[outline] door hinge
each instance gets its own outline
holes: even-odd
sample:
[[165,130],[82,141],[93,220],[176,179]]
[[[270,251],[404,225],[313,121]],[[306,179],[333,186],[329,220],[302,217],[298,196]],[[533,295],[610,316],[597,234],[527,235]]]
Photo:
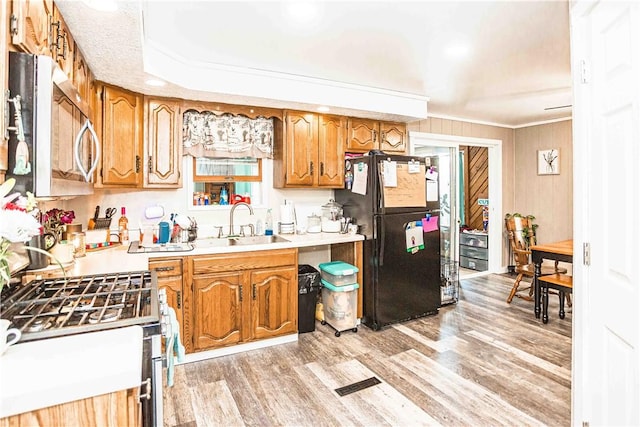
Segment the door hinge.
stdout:
[[18,20],[15,14],[11,14],[10,19],[10,33],[15,36],[16,35],[18,35]]
[[148,162],[148,172],[151,173],[152,173],[152,156],[150,156]]
[[587,61],[585,60],[581,60],[581,65],[580,63],[581,69],[581,83],[583,84],[587,84],[590,82],[590,78],[589,71],[587,65]]
[[135,158],[135,173],[139,173],[140,171],[141,161],[140,156],[136,155]]
[[590,243],[586,242],[584,243],[583,244],[583,265],[589,266],[590,264]]

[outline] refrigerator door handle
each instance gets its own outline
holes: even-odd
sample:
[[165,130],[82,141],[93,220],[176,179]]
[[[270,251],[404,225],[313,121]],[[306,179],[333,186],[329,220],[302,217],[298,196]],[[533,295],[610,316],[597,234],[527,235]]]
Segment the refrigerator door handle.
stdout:
[[384,221],[382,221],[378,218],[380,222],[380,235],[379,239],[380,243],[379,258],[379,266],[383,266],[384,264],[385,241],[385,230]]

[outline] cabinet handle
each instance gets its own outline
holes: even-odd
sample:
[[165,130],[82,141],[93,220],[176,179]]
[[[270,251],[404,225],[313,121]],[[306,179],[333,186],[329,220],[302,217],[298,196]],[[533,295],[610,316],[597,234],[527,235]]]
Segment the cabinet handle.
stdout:
[[159,267],[155,268],[155,271],[159,272],[163,272],[175,270],[174,269],[173,265],[168,267]]
[[320,176],[324,176],[324,162],[320,162]]
[[312,160],[310,163],[310,174],[313,175],[314,171],[314,165]]
[[256,300],[257,296],[257,287],[255,283],[252,286],[252,296],[253,300]]
[[177,293],[177,308],[180,309],[182,305],[182,293],[183,292],[179,291]]
[[139,173],[140,171],[140,156],[136,155],[135,160],[135,165],[136,173]]
[[243,300],[243,285],[239,285],[239,301],[242,302]]

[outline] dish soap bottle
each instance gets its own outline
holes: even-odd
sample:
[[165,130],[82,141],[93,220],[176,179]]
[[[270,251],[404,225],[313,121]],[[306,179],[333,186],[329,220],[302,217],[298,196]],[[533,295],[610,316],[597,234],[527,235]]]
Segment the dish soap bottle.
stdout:
[[273,226],[272,213],[271,209],[268,209],[266,216],[265,223],[265,235],[273,235]]
[[220,205],[228,205],[229,202],[228,195],[227,185],[225,184],[224,184],[220,192]]

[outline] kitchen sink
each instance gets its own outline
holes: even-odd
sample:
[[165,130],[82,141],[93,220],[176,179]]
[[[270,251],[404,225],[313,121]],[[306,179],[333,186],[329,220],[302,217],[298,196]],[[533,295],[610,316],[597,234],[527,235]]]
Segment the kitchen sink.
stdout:
[[222,238],[212,238],[200,239],[196,241],[196,246],[200,248],[215,247],[247,246],[252,245],[258,245],[289,242],[289,240],[276,235],[261,235],[259,236],[237,236]]

